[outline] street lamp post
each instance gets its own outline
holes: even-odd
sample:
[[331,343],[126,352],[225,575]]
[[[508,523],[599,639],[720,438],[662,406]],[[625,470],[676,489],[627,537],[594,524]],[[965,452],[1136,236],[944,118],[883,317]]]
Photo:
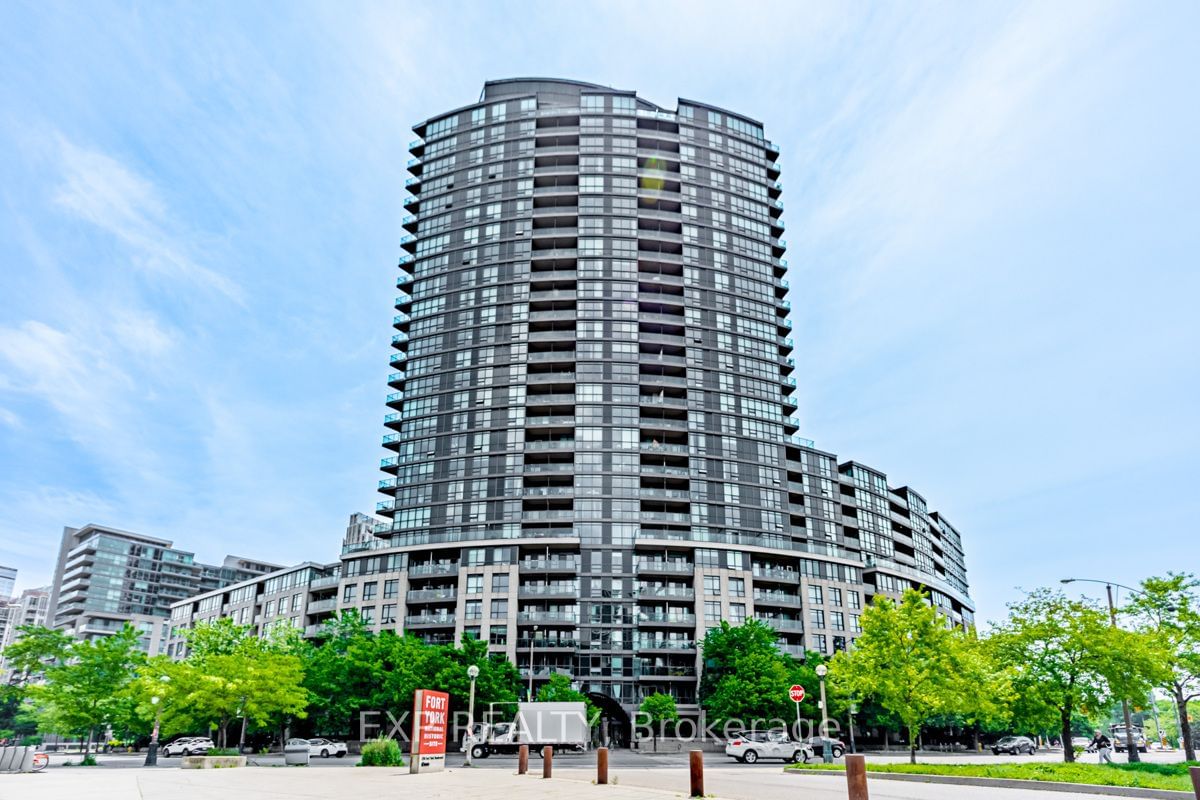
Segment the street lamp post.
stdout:
[[854,717],[857,711],[857,707],[854,703],[850,703],[848,714],[849,718],[849,735],[850,739],[849,746],[849,750],[852,754],[856,753],[854,725]]
[[[1131,763],[1141,762],[1140,756],[1132,732],[1132,720],[1129,705],[1127,698],[1122,698],[1121,702],[1125,728],[1124,730],[1126,742],[1127,760]],[[1089,579],[1066,578],[1061,581],[1064,585],[1075,582],[1089,582],[1101,584],[1105,586],[1110,617],[1110,623],[1113,628],[1118,628],[1113,586],[1118,586],[1134,593],[1138,593],[1138,591],[1122,585],[1109,582]],[[1064,747],[1069,745],[1065,741]]]
[[467,669],[467,674],[470,680],[470,684],[468,714],[468,743],[466,757],[466,766],[472,766],[472,751],[475,743],[472,740],[474,712],[476,681],[480,671],[476,665],[470,665]]
[[[156,766],[159,742],[159,737],[162,713],[162,708],[160,707],[161,698],[157,695],[151,697],[151,703],[156,709],[155,718],[144,764],[144,766]],[[160,680],[164,685],[170,681],[169,676],[160,676]]]
[[821,730],[820,734],[822,745],[822,756],[824,763],[832,763],[832,749],[831,744],[828,740],[828,736],[827,732],[828,728],[825,683],[825,677],[828,671],[825,664],[820,664],[814,669],[820,681]]

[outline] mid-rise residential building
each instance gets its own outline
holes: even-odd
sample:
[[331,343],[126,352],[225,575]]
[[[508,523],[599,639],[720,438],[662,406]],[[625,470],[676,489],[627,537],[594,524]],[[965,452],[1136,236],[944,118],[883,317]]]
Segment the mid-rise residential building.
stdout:
[[217,587],[225,581],[279,568],[274,565],[229,556],[220,568],[197,563],[192,552],[175,548],[171,541],[99,525],[87,525],[81,528],[64,528],[49,603],[49,625],[84,639],[110,635],[129,623],[142,632],[142,647],[152,654],[161,652],[168,634],[168,620],[171,604],[195,594],[206,586]]
[[200,624],[227,617],[237,624],[250,627],[259,636],[278,626],[292,626],[307,636],[315,636],[322,624],[336,613],[339,564],[328,565],[306,562],[292,567],[283,568],[217,589],[207,591],[172,604],[169,614],[170,620],[169,640],[164,651],[173,658],[184,658],[187,654],[186,631]]
[[7,680],[6,660],[4,654],[7,648],[20,639],[22,626],[31,625],[46,625],[51,587],[25,590],[17,597],[6,603],[0,603],[0,684]]
[[16,578],[18,571],[16,568],[0,566],[0,600],[11,598],[15,592]]

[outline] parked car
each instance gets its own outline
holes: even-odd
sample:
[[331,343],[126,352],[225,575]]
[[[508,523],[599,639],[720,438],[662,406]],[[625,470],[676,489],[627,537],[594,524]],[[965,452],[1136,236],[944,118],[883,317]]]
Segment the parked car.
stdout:
[[319,756],[325,758],[332,756],[340,758],[345,756],[348,751],[347,745],[343,742],[338,742],[322,738],[314,738],[307,740],[310,747],[310,756]]
[[210,737],[179,737],[161,748],[161,754],[165,757],[200,755],[215,747],[214,743]]
[[846,746],[843,741],[827,737],[809,737],[805,742],[813,751],[815,756],[822,759],[824,755],[824,748],[826,743],[830,744],[832,757],[836,759],[842,757],[846,750]]
[[741,731],[734,734],[728,741],[725,748],[725,754],[741,762],[751,764],[755,763],[761,758],[776,758],[792,762],[806,762],[813,757],[813,750],[808,744],[790,739],[784,731]]
[[1032,755],[1036,752],[1037,746],[1035,742],[1028,737],[1022,736],[1009,736],[1001,739],[991,746],[993,754],[998,755],[1002,753],[1006,753],[1015,755],[1026,754]]

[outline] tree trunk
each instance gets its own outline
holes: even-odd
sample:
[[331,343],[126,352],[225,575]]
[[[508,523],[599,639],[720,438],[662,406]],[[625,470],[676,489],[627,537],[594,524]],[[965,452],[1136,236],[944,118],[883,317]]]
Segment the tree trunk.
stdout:
[[981,752],[980,741],[980,728],[978,724],[974,724],[972,732],[972,741],[973,749],[976,753]]
[[909,738],[909,744],[910,764],[916,764],[916,758],[917,738],[919,734],[919,729],[915,730],[913,726],[908,726]]
[[1066,707],[1060,710],[1061,734],[1063,745],[1063,753],[1064,763],[1073,763],[1075,759],[1074,749],[1071,743],[1072,738],[1071,723],[1071,711],[1070,707]]
[[1192,737],[1192,729],[1188,714],[1188,702],[1181,689],[1175,689],[1174,693],[1180,725],[1180,737],[1185,753],[1185,761],[1196,761],[1196,751]]
[[88,728],[88,733],[83,752],[83,759],[87,758],[90,752],[94,734],[94,726]]
[[245,746],[246,726],[246,718],[244,715],[242,718],[241,726],[238,749],[239,754],[243,754]]

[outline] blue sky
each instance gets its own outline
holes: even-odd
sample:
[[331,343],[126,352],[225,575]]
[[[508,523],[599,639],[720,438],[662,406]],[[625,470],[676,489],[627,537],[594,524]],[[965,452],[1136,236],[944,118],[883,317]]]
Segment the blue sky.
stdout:
[[333,558],[348,513],[374,508],[407,144],[414,121],[477,99],[484,79],[528,75],[571,77],[634,90],[662,105],[690,96],[761,119],[781,149],[803,432],[829,451],[884,469],[896,485],[910,483],[963,530],[973,591],[985,620],[1026,589],[1072,574],[1129,582],[1170,569],[1197,568],[1200,353],[1198,244],[1200,7],[1194,3],[625,3],[407,3],[4,3],[0,12],[0,562],[20,567],[20,587],[48,578],[61,527],[94,521],[171,538],[209,560],[233,552],[285,562]]

